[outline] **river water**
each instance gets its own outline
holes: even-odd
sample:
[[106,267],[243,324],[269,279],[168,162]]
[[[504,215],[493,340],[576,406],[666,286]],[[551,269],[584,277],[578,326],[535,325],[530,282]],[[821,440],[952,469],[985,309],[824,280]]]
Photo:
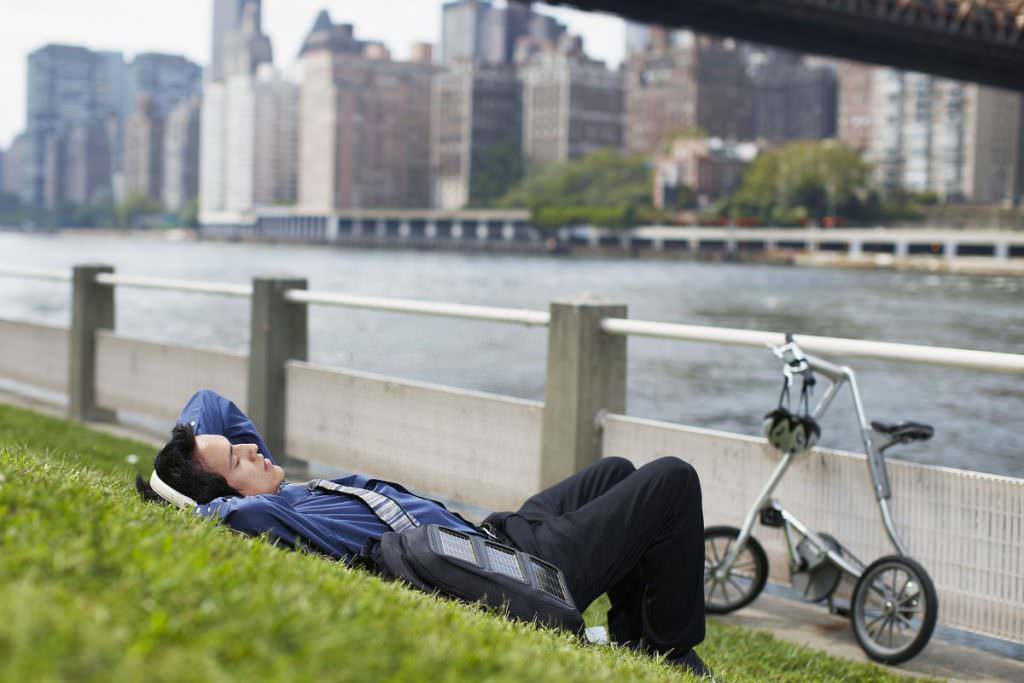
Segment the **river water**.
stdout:
[[[803,268],[763,265],[469,254],[203,242],[173,242],[137,238],[0,234],[0,265],[63,269],[77,263],[108,262],[120,273],[245,284],[254,275],[281,274],[308,278],[310,289],[506,307],[546,309],[550,300],[586,292],[628,304],[630,318],[1024,353],[1024,279]],[[544,329],[313,306],[310,315],[310,357],[316,362],[532,399],[543,399],[546,341]],[[1024,477],[1024,450],[1018,430],[1024,422],[1024,381],[1018,376],[844,358],[856,371],[871,419],[916,419],[936,426],[933,441],[889,451],[897,459]],[[762,415],[774,407],[781,384],[780,367],[769,351],[680,342],[629,338],[628,414],[748,434],[759,434]],[[150,290],[121,289],[117,295],[117,328],[124,334],[174,343],[218,346],[245,352],[248,342],[248,306],[245,300]],[[64,284],[0,277],[0,317],[64,324],[70,322],[68,288]],[[844,391],[824,418],[822,445],[858,450],[859,439],[852,401]]]

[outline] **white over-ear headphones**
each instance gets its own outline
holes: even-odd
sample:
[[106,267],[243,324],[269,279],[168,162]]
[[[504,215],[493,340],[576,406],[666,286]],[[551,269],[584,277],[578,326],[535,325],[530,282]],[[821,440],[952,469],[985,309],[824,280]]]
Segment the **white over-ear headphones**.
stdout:
[[153,491],[166,501],[183,509],[192,510],[198,507],[198,503],[189,497],[179,492],[170,486],[161,479],[154,468],[149,481],[149,484]]

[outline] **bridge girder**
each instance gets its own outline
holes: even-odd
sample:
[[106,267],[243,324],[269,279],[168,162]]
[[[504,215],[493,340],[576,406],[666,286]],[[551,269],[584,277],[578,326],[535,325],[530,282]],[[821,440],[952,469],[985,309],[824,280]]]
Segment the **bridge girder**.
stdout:
[[683,28],[817,54],[852,59],[1024,92],[1024,0],[545,0],[550,3],[612,13],[634,21]]

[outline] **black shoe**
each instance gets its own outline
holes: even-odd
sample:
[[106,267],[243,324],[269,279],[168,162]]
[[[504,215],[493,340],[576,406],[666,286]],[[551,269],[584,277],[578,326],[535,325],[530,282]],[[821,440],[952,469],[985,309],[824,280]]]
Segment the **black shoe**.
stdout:
[[711,681],[715,680],[711,671],[692,648],[683,655],[671,658],[667,660],[670,664],[681,667],[691,673],[703,679]]

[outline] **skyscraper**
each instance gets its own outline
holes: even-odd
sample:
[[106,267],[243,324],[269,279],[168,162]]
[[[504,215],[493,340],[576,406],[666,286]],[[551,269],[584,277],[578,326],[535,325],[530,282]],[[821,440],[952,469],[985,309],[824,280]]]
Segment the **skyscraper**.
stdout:
[[430,205],[430,87],[434,68],[429,61],[429,51],[420,51],[427,62],[395,62],[380,43],[356,41],[349,25],[338,26],[318,20],[306,41],[302,59],[300,164],[299,169],[299,203],[303,208],[320,211],[348,208],[400,207],[419,208]]
[[523,153],[528,165],[575,160],[601,148],[622,149],[624,140],[624,112],[623,81],[621,73],[609,71],[604,63],[586,57],[581,38],[563,35],[556,47],[544,42],[530,46],[521,45],[517,56],[523,87]]
[[707,37],[673,43],[671,34],[660,28],[648,27],[642,51],[632,53],[626,63],[626,146],[631,153],[652,154],[663,151],[664,145],[680,135],[693,135],[699,130],[705,135],[733,139],[750,139],[751,133],[753,100],[743,58],[735,47]]
[[131,115],[137,105],[139,96],[147,96],[158,113],[162,116],[166,116],[181,102],[190,98],[201,90],[202,80],[202,70],[200,66],[181,55],[158,53],[140,53],[127,65],[126,92],[129,104],[127,115]]
[[166,210],[177,212],[198,195],[198,178],[201,98],[197,95],[179,103],[166,118],[164,137],[163,157],[164,161],[163,180],[163,202]]
[[228,34],[239,29],[241,25],[244,5],[251,1],[257,5],[256,14],[261,14],[260,0],[213,0],[213,12],[211,50],[211,60],[208,78],[213,81],[221,81],[224,77],[224,41]]
[[[25,164],[25,198],[31,205],[53,207],[65,200],[90,201],[111,191],[110,154],[106,163],[89,163],[83,168],[89,177],[76,184],[90,188],[90,197],[68,196],[69,180],[66,176],[68,143],[87,147],[96,143],[87,139],[99,130],[106,130],[111,136],[107,146],[116,150],[123,107],[123,62],[120,53],[96,52],[80,47],[61,45],[48,45],[31,53],[28,58],[28,91],[26,124],[27,144]],[[81,131],[71,140],[72,132],[77,127]]]
[[162,199],[163,187],[163,150],[164,118],[153,99],[146,95],[139,95],[136,109],[125,123],[124,142],[125,156],[123,166],[125,196],[141,195],[157,200]]
[[[502,191],[497,187],[482,187],[479,183],[497,180],[483,178],[484,167],[490,167],[492,174],[495,164],[509,164],[515,161],[508,156],[521,154],[522,132],[521,109],[521,86],[513,66],[502,64],[481,64],[466,60],[452,65],[434,78],[431,102],[431,165],[434,178],[433,196],[434,206],[446,209],[458,209],[485,193],[492,199]],[[504,159],[495,159],[495,155],[501,155]]]
[[944,200],[989,202],[1008,201],[1014,197],[1020,149],[1021,94],[914,73],[879,68],[873,75],[873,127],[868,158],[874,163],[880,186],[890,190],[899,188],[935,192]]
[[464,60],[494,64],[513,64],[515,56],[516,47],[520,38],[528,37],[556,42],[565,31],[565,26],[553,18],[533,12],[530,4],[511,0],[503,7],[495,7],[490,0],[455,0],[444,5],[442,11],[442,60],[445,65]]
[[753,90],[753,137],[775,142],[803,139],[819,139],[833,137],[836,131],[836,103],[837,89],[835,73],[827,66],[810,67],[806,64],[802,54],[780,49],[761,50],[751,67],[751,79]]
[[871,146],[874,71],[878,68],[864,63],[844,61],[838,66],[837,73],[838,88],[837,103],[837,137],[848,146],[863,153]]
[[4,156],[3,163],[3,191],[18,195],[24,202],[25,186],[24,178],[25,172],[25,163],[27,155],[28,137],[26,133],[21,133],[13,139]]
[[270,40],[261,30],[260,3],[250,0],[242,3],[240,28],[229,33],[223,42],[222,61],[223,80],[206,83],[201,110],[200,161],[199,193],[201,223],[235,221],[259,205],[294,202],[296,197],[297,87],[274,70]]

